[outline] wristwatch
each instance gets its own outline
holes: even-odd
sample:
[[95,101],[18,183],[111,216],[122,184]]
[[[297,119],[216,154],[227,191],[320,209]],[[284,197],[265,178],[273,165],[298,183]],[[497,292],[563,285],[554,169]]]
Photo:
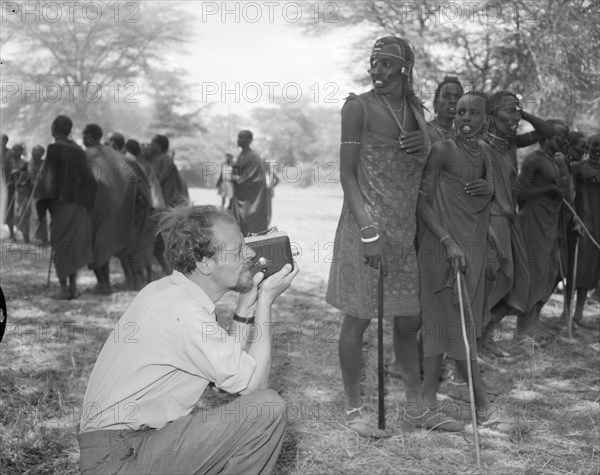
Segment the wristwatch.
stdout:
[[248,318],[244,318],[235,313],[233,315],[233,320],[239,323],[246,324],[254,324],[255,322],[255,317],[253,316]]

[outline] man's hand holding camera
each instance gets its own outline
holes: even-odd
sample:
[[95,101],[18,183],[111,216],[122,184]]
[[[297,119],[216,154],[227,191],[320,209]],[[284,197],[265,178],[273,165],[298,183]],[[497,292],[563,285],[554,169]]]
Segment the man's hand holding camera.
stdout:
[[281,270],[274,274],[267,279],[262,279],[258,287],[258,307],[260,310],[261,303],[263,303],[270,306],[276,299],[280,295],[289,288],[292,282],[300,270],[297,263],[293,266],[293,270],[291,264],[285,264]]
[[266,279],[261,271],[257,273],[253,276],[253,285],[252,289],[244,293],[240,293],[235,313],[241,317],[246,318],[250,318],[254,313],[258,306],[262,305],[270,307],[277,298],[281,294],[288,289],[299,271],[299,268],[296,262],[293,269],[291,265],[287,264],[279,271]]

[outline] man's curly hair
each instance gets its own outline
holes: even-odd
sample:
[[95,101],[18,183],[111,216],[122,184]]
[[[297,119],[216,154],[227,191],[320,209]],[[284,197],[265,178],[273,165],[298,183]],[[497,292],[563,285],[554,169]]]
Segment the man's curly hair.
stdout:
[[161,234],[165,244],[165,258],[171,267],[184,274],[190,274],[196,267],[196,263],[201,261],[205,257],[211,258],[219,249],[219,244],[214,241],[213,225],[219,220],[234,224],[238,224],[230,212],[212,205],[194,206],[188,204],[172,208],[160,214],[157,235]]

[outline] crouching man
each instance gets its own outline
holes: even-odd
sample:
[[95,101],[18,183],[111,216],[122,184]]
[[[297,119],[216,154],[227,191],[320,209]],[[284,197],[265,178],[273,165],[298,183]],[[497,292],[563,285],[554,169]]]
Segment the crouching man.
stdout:
[[[78,439],[81,451],[80,466],[82,474],[103,473],[228,473],[271,473],[281,449],[285,431],[284,402],[277,393],[267,388],[271,363],[270,312],[273,301],[290,286],[299,269],[288,265],[262,282],[262,273],[251,274],[251,259],[256,254],[246,246],[235,219],[229,212],[213,206],[174,207],[162,215],[159,229],[166,243],[165,257],[174,270],[171,275],[148,285],[137,295],[108,338],[92,371],[84,399]],[[232,327],[228,333],[216,323],[215,304],[229,290],[240,291]],[[202,408],[199,399],[211,380],[219,388],[230,393],[241,393],[240,397],[218,408]],[[247,325],[255,325],[257,337],[253,339]]]

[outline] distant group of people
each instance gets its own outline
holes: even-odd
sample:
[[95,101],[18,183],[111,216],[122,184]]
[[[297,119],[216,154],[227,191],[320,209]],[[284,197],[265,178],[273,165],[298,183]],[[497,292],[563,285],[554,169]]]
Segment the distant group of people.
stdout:
[[[152,260],[156,260],[166,274],[170,268],[164,258],[164,244],[160,235],[155,237],[156,215],[164,210],[189,199],[188,189],[169,152],[169,139],[157,134],[147,146],[133,139],[126,140],[122,133],[112,132],[103,143],[103,130],[96,124],[88,124],[83,131],[84,151],[70,137],[72,123],[68,117],[59,115],[51,126],[55,142],[47,147],[46,159],[42,160],[45,150],[41,145],[33,146],[30,161],[24,160],[24,145],[18,143],[8,150],[8,136],[2,134],[2,171],[7,194],[4,223],[8,225],[11,241],[17,242],[17,232],[21,232],[24,243],[30,243],[32,222],[34,237],[44,246],[52,243],[52,256],[60,284],[59,299],[77,298],[76,270],[87,265],[94,271],[98,283],[94,291],[101,294],[111,294],[109,261],[116,256],[121,262],[127,287],[137,289],[152,280]],[[274,188],[279,181],[278,177],[250,146],[253,139],[252,131],[244,130],[237,135],[241,152],[237,158],[227,153],[217,185],[222,199],[221,205],[231,211],[245,236],[266,231],[271,220]],[[32,219],[32,209],[37,217]]]
[[242,149],[237,159],[230,153],[225,154],[226,158],[221,167],[221,172],[216,185],[221,199],[221,206],[230,210],[236,218],[244,236],[251,234],[261,233],[267,230],[271,221],[272,213],[272,203],[275,187],[279,183],[279,179],[267,162],[262,160],[258,154],[250,146],[253,140],[252,131],[243,130],[238,133],[238,146]]
[[[506,315],[517,315],[516,342],[535,344],[540,334],[540,312],[559,282],[576,266],[577,276],[571,275],[565,291],[567,308],[572,287],[578,290],[574,319],[580,322],[588,291],[597,287],[600,276],[600,156],[600,135],[591,136],[587,142],[581,133],[573,132],[561,121],[547,121],[524,111],[519,95],[503,90],[490,96],[478,91],[465,92],[457,77],[445,77],[434,94],[434,120],[425,123],[423,107],[412,87],[413,50],[405,40],[390,36],[376,41],[370,60],[373,89],[359,96],[351,94],[343,107],[340,164],[344,202],[336,234],[326,301],[345,313],[339,341],[339,355],[346,400],[346,425],[361,435],[376,438],[392,435],[374,425],[361,397],[362,337],[371,320],[377,316],[378,298],[383,298],[383,316],[394,317],[394,351],[406,392],[405,420],[421,428],[460,432],[460,414],[450,412],[436,400],[445,356],[455,360],[455,384],[466,386],[470,359],[478,422],[501,432],[523,431],[527,428],[495,412],[480,374],[477,355],[487,353],[506,358],[510,353],[496,344],[492,332]],[[539,148],[525,158],[519,171],[516,149],[539,143]],[[518,135],[520,120],[528,121],[534,131]],[[383,274],[383,297],[378,291],[378,270]],[[464,323],[469,341],[465,346],[461,329]]]
[[24,156],[26,152],[24,144],[19,143],[15,144],[9,150],[8,146],[9,137],[2,133],[1,165],[3,185],[7,195],[2,197],[3,215],[3,222],[8,226],[11,242],[17,242],[17,232],[21,232],[24,242],[29,243],[32,237],[39,240],[44,246],[48,244],[48,234],[47,223],[45,219],[40,221],[33,230],[34,236],[31,236],[31,225],[32,193],[43,163],[42,158],[45,152],[44,147],[37,145],[31,149],[31,158],[28,162]]
[[28,163],[21,158],[22,146],[14,146],[9,153],[5,152],[8,136],[2,135],[3,149],[2,153],[4,180],[8,183],[6,217],[11,239],[16,241],[15,226],[22,232],[24,242],[29,242],[29,214],[34,208],[38,216],[36,235],[40,235],[42,244],[47,244],[46,217],[50,213],[49,240],[52,247],[52,258],[60,286],[57,299],[71,299],[79,297],[77,285],[77,271],[86,265],[93,270],[97,279],[95,293],[108,294],[112,292],[109,264],[112,257],[120,259],[128,288],[138,289],[152,280],[152,260],[154,256],[166,274],[171,272],[164,258],[164,245],[160,235],[155,237],[156,215],[161,211],[189,199],[188,190],[169,152],[169,139],[162,135],[155,135],[149,146],[143,146],[135,139],[126,140],[121,133],[113,132],[103,144],[103,130],[96,124],[87,124],[83,130],[83,149],[69,137],[73,126],[69,117],[60,115],[52,122],[51,131],[56,142],[48,145],[45,160],[41,160],[44,150],[40,145],[32,149],[32,160]]

